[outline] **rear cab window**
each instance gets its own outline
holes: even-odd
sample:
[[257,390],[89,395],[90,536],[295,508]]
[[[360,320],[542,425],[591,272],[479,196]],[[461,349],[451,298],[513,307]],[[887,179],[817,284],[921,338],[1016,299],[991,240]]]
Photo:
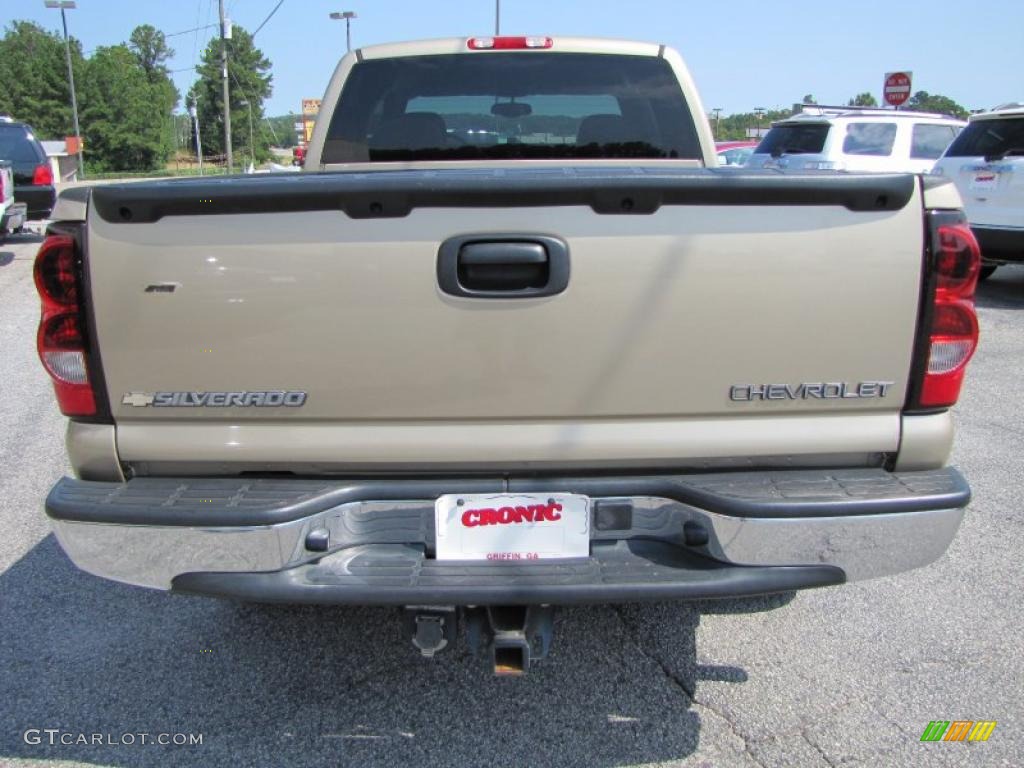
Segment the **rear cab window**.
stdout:
[[952,142],[945,153],[946,157],[974,157],[1001,158],[1013,156],[1024,156],[1024,115],[1006,118],[986,119],[972,121]]
[[353,66],[332,116],[322,155],[323,163],[595,158],[698,159],[703,158],[694,121],[670,64],[659,57],[531,51],[524,53],[448,54],[365,60]]
[[831,126],[827,123],[818,123],[794,124],[778,124],[772,127],[755,150],[755,154],[769,154],[777,157],[786,154],[819,154],[823,152]]
[[893,123],[871,122],[854,122],[847,125],[846,132],[842,147],[842,154],[862,156],[890,156],[892,152],[897,133],[897,125]]

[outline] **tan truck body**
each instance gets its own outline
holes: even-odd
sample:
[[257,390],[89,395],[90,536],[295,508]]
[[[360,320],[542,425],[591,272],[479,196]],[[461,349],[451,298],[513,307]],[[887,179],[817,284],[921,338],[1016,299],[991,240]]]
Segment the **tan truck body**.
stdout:
[[[62,479],[46,504],[61,543],[80,568],[117,580],[192,593],[300,602],[486,605],[723,596],[827,585],[919,567],[942,555],[959,526],[970,489],[947,461],[954,433],[948,407],[920,407],[937,281],[937,249],[963,247],[965,313],[976,271],[953,186],[910,176],[746,173],[716,169],[711,134],[694,86],[678,54],[658,45],[566,38],[533,38],[546,52],[522,50],[518,61],[581,54],[639,59],[668,71],[693,116],[693,150],[664,159],[486,159],[325,162],[325,144],[340,146],[334,116],[345,111],[346,84],[367,62],[499,55],[480,48],[482,37],[369,48],[344,56],[327,89],[303,175],[108,186],[61,197],[53,231],[76,237],[90,344],[86,352],[96,413],[69,423],[68,451],[79,479]],[[537,500],[553,511],[558,496],[589,511],[592,556],[551,566],[490,564],[477,570],[439,560],[434,546],[444,504],[461,494]],[[468,289],[471,274],[494,275],[495,257],[501,270],[548,270],[542,289],[528,282],[510,292]]]

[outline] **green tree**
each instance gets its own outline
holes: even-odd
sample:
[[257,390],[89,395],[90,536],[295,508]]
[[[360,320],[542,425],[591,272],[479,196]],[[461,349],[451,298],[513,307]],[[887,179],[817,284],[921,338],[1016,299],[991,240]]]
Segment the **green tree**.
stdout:
[[162,129],[162,153],[165,158],[173,154],[177,147],[174,124],[171,114],[180,101],[180,95],[171,78],[166,62],[174,55],[174,51],[167,43],[165,35],[154,27],[148,24],[137,26],[130,35],[128,46],[153,88],[153,116],[158,116]]
[[170,76],[165,63],[174,56],[174,50],[169,47],[163,33],[149,24],[137,26],[131,33],[128,44],[138,63],[146,73],[151,83],[156,83]]
[[[153,84],[131,50],[124,44],[98,48],[87,63],[80,94],[80,117],[86,142],[86,157],[95,169],[101,171],[143,171],[161,168],[166,162],[168,151],[168,123],[170,119],[170,106],[165,86],[161,83]],[[156,108],[166,107],[164,120],[154,113]]]
[[[37,24],[27,21],[12,21],[0,42],[0,112],[31,124],[41,138],[58,139],[74,134],[63,37],[47,31]],[[76,84],[80,83],[85,64],[79,42],[71,38],[71,52]]]
[[906,108],[917,111],[932,112],[951,115],[958,118],[966,119],[969,111],[948,97],[937,94],[930,94],[924,91],[918,91],[912,95],[906,104]]
[[863,92],[848,100],[848,106],[873,107],[877,107],[878,103],[874,97],[870,92]]
[[748,138],[747,131],[757,127],[759,123],[762,128],[770,127],[772,123],[790,117],[793,113],[791,109],[770,109],[765,112],[759,120],[755,112],[739,113],[721,117],[718,130],[715,137],[716,141],[742,140]]
[[811,94],[805,94],[802,100],[802,103],[807,104],[817,104],[815,97]]
[[289,114],[272,117],[267,117],[266,122],[268,129],[272,129],[273,135],[277,138],[273,141],[275,146],[286,148],[290,148],[296,145],[297,141],[297,134],[293,124],[302,121],[302,115],[298,113],[291,113]]
[[[254,156],[257,162],[268,157],[268,134],[263,125],[263,101],[272,94],[271,62],[253,43],[252,35],[237,25],[232,30],[232,39],[227,41],[232,133],[232,148],[236,155]],[[197,103],[204,155],[225,155],[223,122],[223,99],[221,75],[221,41],[214,38],[203,52],[197,71],[199,78],[190,91],[187,100],[189,104]],[[255,147],[249,147],[250,106]],[[239,156],[235,160],[239,165],[246,160]]]

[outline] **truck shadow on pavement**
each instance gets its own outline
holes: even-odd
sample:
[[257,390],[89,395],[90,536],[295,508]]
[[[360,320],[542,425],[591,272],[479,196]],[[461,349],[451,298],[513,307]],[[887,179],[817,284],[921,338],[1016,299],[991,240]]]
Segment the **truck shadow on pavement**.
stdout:
[[1010,265],[999,267],[989,279],[978,284],[975,300],[978,307],[996,309],[1024,309],[1024,265]]
[[[693,705],[692,695],[700,680],[747,681],[742,668],[697,664],[696,632],[702,613],[736,613],[771,609],[791,601],[793,593],[770,598],[694,604],[672,603],[563,609],[557,616],[552,654],[525,678],[494,678],[485,658],[471,655],[463,642],[431,661],[419,658],[402,634],[396,609],[260,606],[173,595],[109,583],[75,570],[50,535],[0,576],[0,759],[58,760],[117,766],[224,765],[448,765],[615,766],[680,759],[696,751],[702,726],[700,708]],[[141,734],[202,734],[202,745],[171,746],[141,745]],[[80,734],[102,734],[102,744],[72,743]],[[43,729],[61,729],[51,738]]]

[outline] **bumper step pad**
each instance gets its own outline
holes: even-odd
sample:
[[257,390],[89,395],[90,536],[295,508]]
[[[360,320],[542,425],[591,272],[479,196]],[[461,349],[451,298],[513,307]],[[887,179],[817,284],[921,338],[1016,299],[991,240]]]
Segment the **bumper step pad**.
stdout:
[[718,598],[765,594],[844,583],[846,577],[840,568],[827,565],[793,566],[741,566],[722,564],[668,543],[644,540],[594,543],[591,557],[580,561],[447,563],[427,558],[421,548],[399,545],[370,545],[343,550],[314,563],[271,573],[185,573],[173,579],[172,591],[264,602],[326,604],[407,605],[411,604],[504,605],[601,603],[646,600]]
[[876,469],[741,472],[620,477],[473,478],[332,480],[222,478],[177,479],[134,478],[125,483],[90,482],[64,478],[53,488],[46,502],[47,513],[57,520],[138,525],[201,526],[246,526],[269,525],[297,520],[346,503],[362,501],[433,501],[440,496],[455,491],[468,494],[544,492],[553,491],[576,493],[594,497],[659,497],[694,506],[712,513],[742,517],[798,517],[841,514],[876,514],[965,507],[971,495],[967,483],[956,469],[949,467],[940,470],[897,473]]

